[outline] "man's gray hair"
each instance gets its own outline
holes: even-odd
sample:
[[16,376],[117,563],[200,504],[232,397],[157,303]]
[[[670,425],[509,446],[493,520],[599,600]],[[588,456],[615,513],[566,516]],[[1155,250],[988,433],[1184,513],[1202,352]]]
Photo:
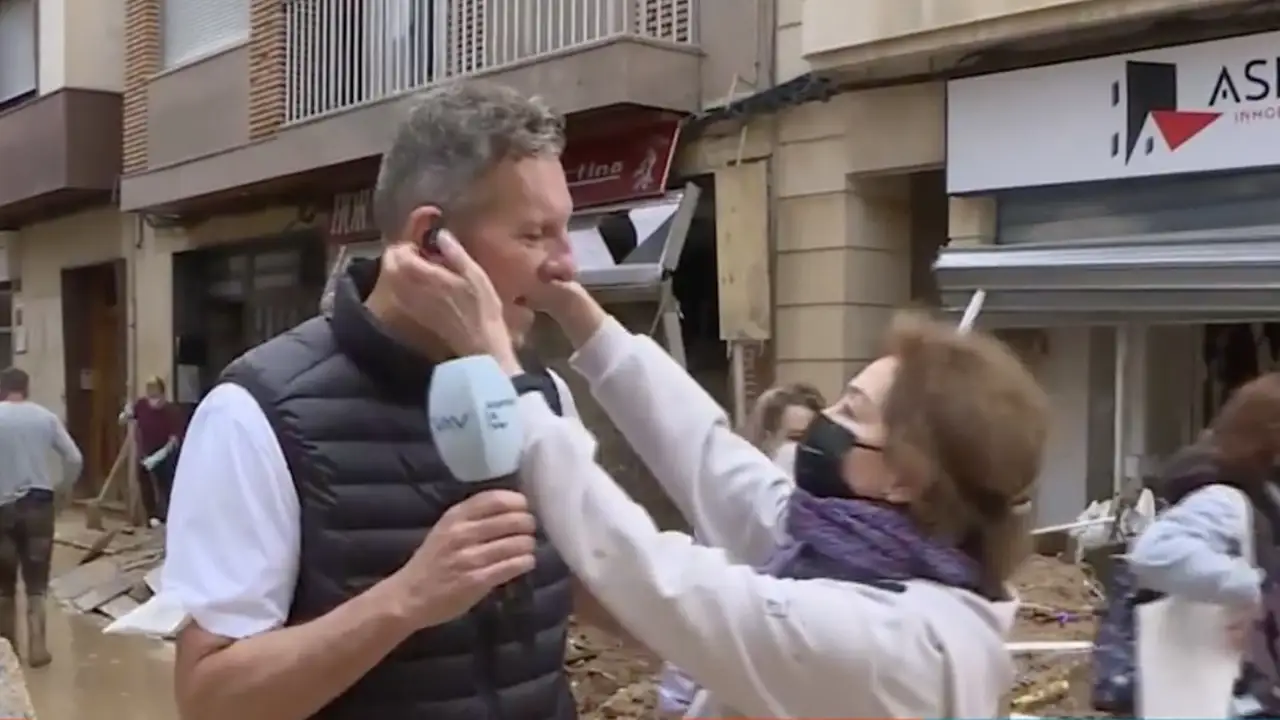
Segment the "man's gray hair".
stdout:
[[564,148],[564,118],[538,97],[525,97],[512,88],[484,81],[457,81],[427,91],[414,99],[410,111],[398,129],[391,147],[384,154],[374,196],[375,217],[382,235],[389,239],[400,233],[412,210],[425,205],[439,206],[447,212],[460,212],[473,202],[477,184],[502,162],[538,156],[558,156]]

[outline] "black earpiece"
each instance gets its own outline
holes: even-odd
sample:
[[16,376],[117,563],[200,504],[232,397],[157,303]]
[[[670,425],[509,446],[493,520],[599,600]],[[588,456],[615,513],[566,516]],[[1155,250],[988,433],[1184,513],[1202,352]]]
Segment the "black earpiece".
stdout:
[[443,217],[438,217],[433,220],[431,225],[424,233],[421,242],[420,252],[425,256],[438,255],[439,251],[438,240],[440,232],[444,229]]

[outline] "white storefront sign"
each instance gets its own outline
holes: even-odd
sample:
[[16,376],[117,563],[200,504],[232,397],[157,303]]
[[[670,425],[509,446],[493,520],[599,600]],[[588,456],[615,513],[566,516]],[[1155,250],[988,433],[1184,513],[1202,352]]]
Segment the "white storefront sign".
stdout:
[[950,81],[947,88],[947,185],[951,194],[1116,179],[1280,166],[1280,31]]

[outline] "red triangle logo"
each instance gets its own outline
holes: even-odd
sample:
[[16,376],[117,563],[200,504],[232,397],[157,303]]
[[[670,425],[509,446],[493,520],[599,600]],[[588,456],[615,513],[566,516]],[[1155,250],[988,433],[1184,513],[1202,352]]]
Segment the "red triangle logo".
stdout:
[[1174,151],[1197,135],[1219,118],[1223,114],[1218,112],[1158,110],[1150,113],[1160,133],[1165,140],[1170,151]]

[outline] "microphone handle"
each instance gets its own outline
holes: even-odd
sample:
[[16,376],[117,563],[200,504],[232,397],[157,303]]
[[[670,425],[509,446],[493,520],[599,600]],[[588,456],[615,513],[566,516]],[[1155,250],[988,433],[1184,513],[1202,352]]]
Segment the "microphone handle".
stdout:
[[[495,589],[492,594],[499,615],[509,630],[527,645],[531,645],[535,639],[533,589],[531,578],[526,575],[512,580]],[[479,482],[468,483],[468,498],[483,492],[493,490],[506,490],[520,492],[518,475],[514,474]]]

